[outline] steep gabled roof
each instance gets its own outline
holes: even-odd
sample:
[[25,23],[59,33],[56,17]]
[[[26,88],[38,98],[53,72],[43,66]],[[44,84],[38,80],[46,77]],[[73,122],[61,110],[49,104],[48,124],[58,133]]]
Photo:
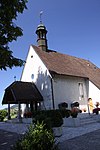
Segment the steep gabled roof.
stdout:
[[50,72],[51,72],[62,75],[76,76],[81,77],[90,78],[88,79],[92,82],[100,89],[100,69],[92,63],[90,61],[83,59],[71,56],[64,54],[59,53],[55,51],[49,50],[48,51],[48,52],[43,51],[39,48],[36,46],[32,45],[32,46],[41,59],[44,63]]
[[33,102],[37,101],[38,102],[43,100],[43,98],[39,91],[38,90],[34,83],[28,82],[14,81],[16,82],[14,82],[9,86],[6,88],[3,99],[2,104],[9,104],[7,103],[14,104],[18,104],[18,102],[22,103]]

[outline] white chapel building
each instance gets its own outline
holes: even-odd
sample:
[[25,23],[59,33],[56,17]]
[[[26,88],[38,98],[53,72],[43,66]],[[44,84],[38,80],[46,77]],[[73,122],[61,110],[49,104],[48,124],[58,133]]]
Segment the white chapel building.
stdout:
[[33,45],[30,45],[25,65],[24,66],[23,71],[21,77],[21,81],[34,83],[41,94],[43,98],[43,101],[39,102],[37,105],[42,109],[57,109],[59,104],[63,102],[69,103],[68,104],[69,109],[71,105],[71,103],[75,102],[79,102],[80,106],[80,109],[86,109],[88,112],[88,98],[92,98],[93,103],[94,107],[96,102],[100,102],[100,69],[95,65],[91,62],[87,60],[71,56],[57,52],[58,51],[48,49],[47,38],[46,36],[47,32],[46,27],[41,23],[40,23],[37,28],[36,32],[37,36],[37,46]]

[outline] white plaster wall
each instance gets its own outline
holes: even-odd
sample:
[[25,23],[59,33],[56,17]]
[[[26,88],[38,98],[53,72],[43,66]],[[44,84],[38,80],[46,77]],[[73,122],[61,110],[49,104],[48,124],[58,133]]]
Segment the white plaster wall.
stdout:
[[94,106],[95,106],[96,102],[100,102],[100,91],[90,80],[89,83],[89,98],[92,98]]
[[[51,77],[48,70],[47,69],[45,65],[37,54],[34,50],[32,46],[30,46],[30,47],[26,61],[23,71],[21,79],[21,81],[28,82],[34,82],[42,95],[44,99],[44,102],[42,104],[43,108],[51,109],[52,107],[52,96],[51,92],[52,94],[51,89]],[[34,77],[33,80],[31,77],[33,73]]]
[[[54,78],[53,83],[54,95],[55,103],[55,107],[58,108],[58,104],[62,102],[67,102],[69,104],[69,108],[70,108],[70,104],[74,101],[78,101],[80,104],[80,108],[85,107],[87,108],[88,91],[88,78],[87,80],[83,78],[75,77],[71,77],[67,76],[65,77],[59,76],[61,77],[57,76],[59,77]],[[79,83],[81,82],[83,83],[84,93],[84,98],[81,100],[79,100],[79,90],[78,83]]]

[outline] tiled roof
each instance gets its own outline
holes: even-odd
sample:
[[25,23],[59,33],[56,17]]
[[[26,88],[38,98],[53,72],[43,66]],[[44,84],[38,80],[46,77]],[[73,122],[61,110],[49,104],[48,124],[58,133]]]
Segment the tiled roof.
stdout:
[[10,86],[6,88],[3,99],[2,103],[4,104],[8,104],[8,102],[11,104],[15,104],[19,102],[22,103],[26,103],[28,101],[32,102],[37,101],[42,101],[43,99],[43,98],[37,88],[34,83],[28,82],[14,81],[16,82],[13,82]]
[[36,46],[32,45],[34,49],[46,66],[50,72],[51,72],[62,75],[76,76],[80,77],[84,77],[89,78],[90,81],[93,82],[100,90],[100,69],[92,63],[90,61],[83,59],[71,56],[64,54],[59,53],[55,51],[49,50],[48,51],[48,52],[43,51],[39,48]]

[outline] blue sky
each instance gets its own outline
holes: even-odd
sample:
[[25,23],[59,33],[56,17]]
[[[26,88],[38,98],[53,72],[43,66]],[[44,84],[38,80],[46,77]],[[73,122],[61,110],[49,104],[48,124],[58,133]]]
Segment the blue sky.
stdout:
[[[37,45],[36,41],[37,37],[35,33],[37,27],[39,23],[39,13],[42,9],[43,11],[42,20],[48,31],[47,37],[48,41],[48,45],[49,49],[52,49],[62,53],[74,56],[81,58],[87,59],[91,61],[99,67],[100,67],[100,0],[58,0],[29,0],[28,5],[27,3],[28,10],[25,10],[23,14],[19,14],[17,20],[15,23],[20,26],[23,30],[23,36],[19,38],[18,39],[18,40],[11,43],[10,44],[10,48],[12,49],[13,53],[14,56],[22,59],[25,60],[26,58],[29,47],[32,44]],[[14,81],[14,76],[16,76],[16,80],[20,80],[21,75],[23,67],[19,67],[17,68],[9,69],[6,71],[0,71],[0,102],[1,104],[5,88],[9,85]],[[0,109],[1,109],[8,106],[2,106],[0,103]]]

